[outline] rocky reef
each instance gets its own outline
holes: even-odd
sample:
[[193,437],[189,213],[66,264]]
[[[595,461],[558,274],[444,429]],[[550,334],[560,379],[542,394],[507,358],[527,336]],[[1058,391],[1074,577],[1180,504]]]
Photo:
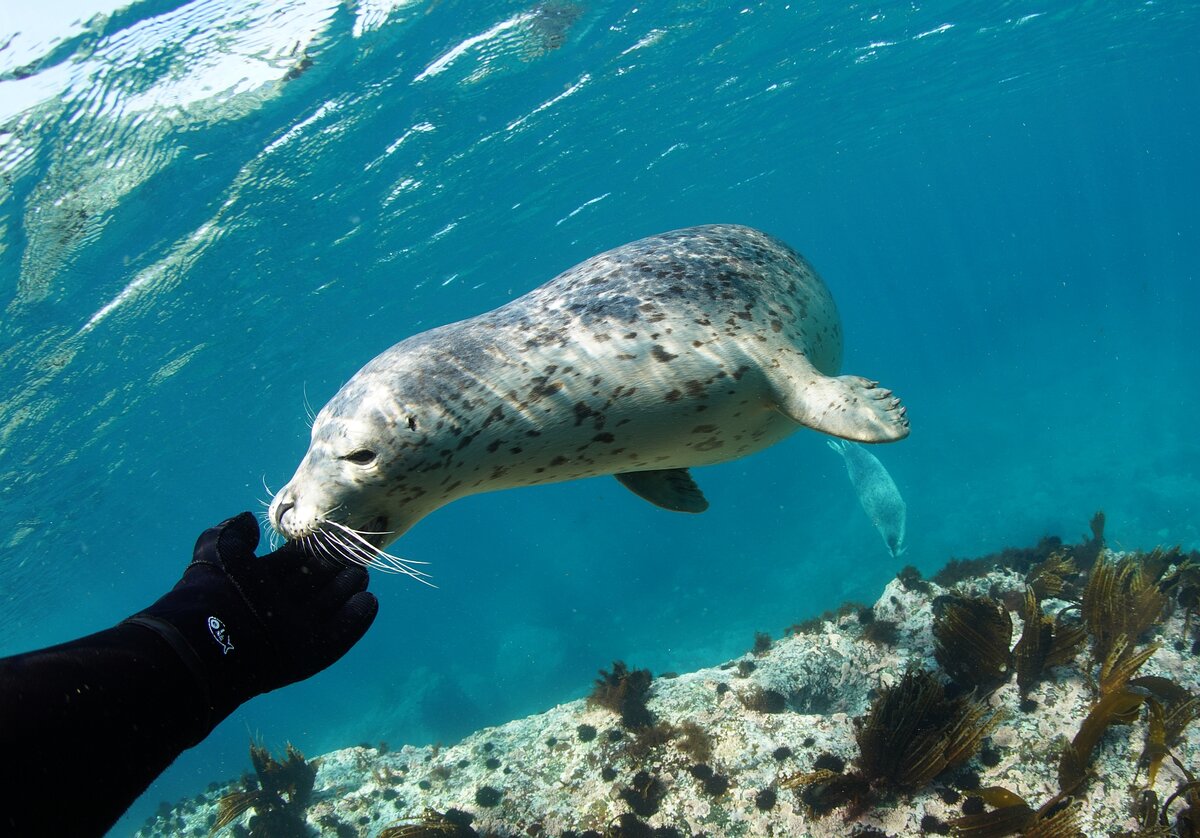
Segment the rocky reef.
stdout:
[[850,605],[790,629],[782,639],[759,634],[745,655],[711,668],[657,677],[619,661],[600,673],[590,696],[530,717],[479,731],[449,747],[348,748],[308,761],[292,749],[281,763],[256,749],[256,776],[218,787],[151,819],[138,834],[147,838],[169,835],[504,836],[895,836],[951,834],[967,836],[1200,835],[1199,731],[1192,721],[1200,712],[1200,556],[1172,550],[1114,553],[1103,546],[1103,516],[1095,517],[1091,537],[1074,546],[1047,539],[1035,547],[951,564],[929,581],[907,567],[870,607]]

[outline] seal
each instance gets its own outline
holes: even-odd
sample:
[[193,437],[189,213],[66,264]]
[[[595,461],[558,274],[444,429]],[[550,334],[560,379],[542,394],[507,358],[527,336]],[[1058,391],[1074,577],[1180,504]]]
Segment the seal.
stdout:
[[871,444],[902,439],[910,432],[905,409],[893,394],[867,378],[837,375],[842,357],[842,328],[832,296],[813,268],[786,244],[760,231],[736,225],[707,225],[652,236],[594,256],[527,294],[489,312],[409,337],[373,359],[345,384],[315,418],[309,449],[289,482],[273,498],[267,516],[278,533],[331,555],[423,577],[411,564],[390,556],[383,549],[423,517],[457,498],[482,492],[611,474],[635,494],[670,511],[701,512],[709,505],[687,469],[738,458],[771,446],[802,426],[837,437]]
[[870,520],[880,534],[893,557],[898,557],[905,552],[906,520],[906,504],[890,474],[875,455],[858,445],[840,440],[827,442],[830,448],[842,455],[851,483],[859,498],[860,504]]

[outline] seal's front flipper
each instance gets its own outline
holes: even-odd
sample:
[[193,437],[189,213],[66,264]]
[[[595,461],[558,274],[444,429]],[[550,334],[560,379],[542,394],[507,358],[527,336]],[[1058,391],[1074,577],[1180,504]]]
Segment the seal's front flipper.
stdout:
[[708,502],[686,468],[679,468],[614,474],[616,479],[638,496],[660,507],[674,511],[693,513],[704,512],[708,507]]
[[827,377],[805,364],[797,364],[795,369],[787,371],[777,370],[772,377],[780,399],[780,410],[799,424],[834,436],[859,442],[876,443],[896,441],[908,436],[910,429],[905,407],[890,391],[879,387],[877,382],[856,376]]

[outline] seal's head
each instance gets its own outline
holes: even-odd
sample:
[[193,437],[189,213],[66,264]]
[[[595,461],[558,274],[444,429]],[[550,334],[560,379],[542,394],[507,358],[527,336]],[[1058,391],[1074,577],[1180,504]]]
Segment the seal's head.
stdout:
[[325,555],[411,575],[421,574],[407,563],[384,552],[384,548],[433,508],[424,497],[426,492],[412,477],[420,474],[426,438],[417,415],[396,398],[395,387],[373,386],[380,373],[378,359],[349,381],[315,418],[308,450],[292,478],[274,497],[267,512],[271,526],[285,538]]

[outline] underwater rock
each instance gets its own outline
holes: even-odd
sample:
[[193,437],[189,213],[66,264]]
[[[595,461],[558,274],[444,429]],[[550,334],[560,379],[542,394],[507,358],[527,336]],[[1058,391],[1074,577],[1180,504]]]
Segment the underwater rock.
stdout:
[[[864,769],[863,722],[889,693],[902,696],[909,673],[925,669],[949,690],[957,688],[934,659],[934,600],[947,597],[1009,603],[1015,644],[1028,615],[1056,614],[1071,603],[1048,596],[1032,609],[1025,569],[1002,568],[959,580],[952,588],[892,580],[863,622],[861,609],[849,609],[744,658],[758,664],[742,676],[735,662],[636,684],[655,725],[622,732],[621,710],[581,698],[525,719],[478,731],[450,747],[349,748],[321,756],[306,817],[314,835],[336,823],[338,835],[414,835],[451,813],[465,835],[669,834],[727,836],[886,834],[896,836],[969,828],[975,818],[1016,817],[1027,825],[1060,820],[1090,836],[1138,829],[1135,798],[1150,776],[1157,805],[1172,801],[1168,819],[1177,818],[1188,799],[1172,795],[1185,781],[1184,768],[1200,764],[1200,723],[1186,724],[1200,709],[1200,664],[1189,643],[1197,632],[1188,561],[1177,555],[1170,571],[1154,567],[1148,578],[1116,588],[1117,607],[1132,609],[1123,623],[1129,631],[1140,629],[1152,597],[1143,590],[1156,579],[1174,604],[1133,642],[1122,660],[1142,663],[1120,687],[1122,699],[1104,698],[1100,693],[1102,661],[1085,652],[1043,669],[1037,679],[1004,678],[992,691],[959,692],[989,719],[986,743],[965,762],[929,779],[920,766],[905,767],[903,774]],[[229,782],[158,814],[138,835],[208,834],[222,796],[239,787]],[[786,698],[781,713],[748,709],[741,697],[753,690]],[[879,619],[895,625],[894,645],[871,642],[866,628]],[[1121,555],[1104,550],[1097,565],[1105,575],[1124,568]],[[1077,788],[1060,797],[1061,771]],[[249,811],[219,834],[249,825]],[[621,666],[599,681],[638,672]],[[806,787],[792,781],[806,774],[819,779]],[[895,788],[890,773],[916,785]],[[638,742],[661,730],[652,745]]]

